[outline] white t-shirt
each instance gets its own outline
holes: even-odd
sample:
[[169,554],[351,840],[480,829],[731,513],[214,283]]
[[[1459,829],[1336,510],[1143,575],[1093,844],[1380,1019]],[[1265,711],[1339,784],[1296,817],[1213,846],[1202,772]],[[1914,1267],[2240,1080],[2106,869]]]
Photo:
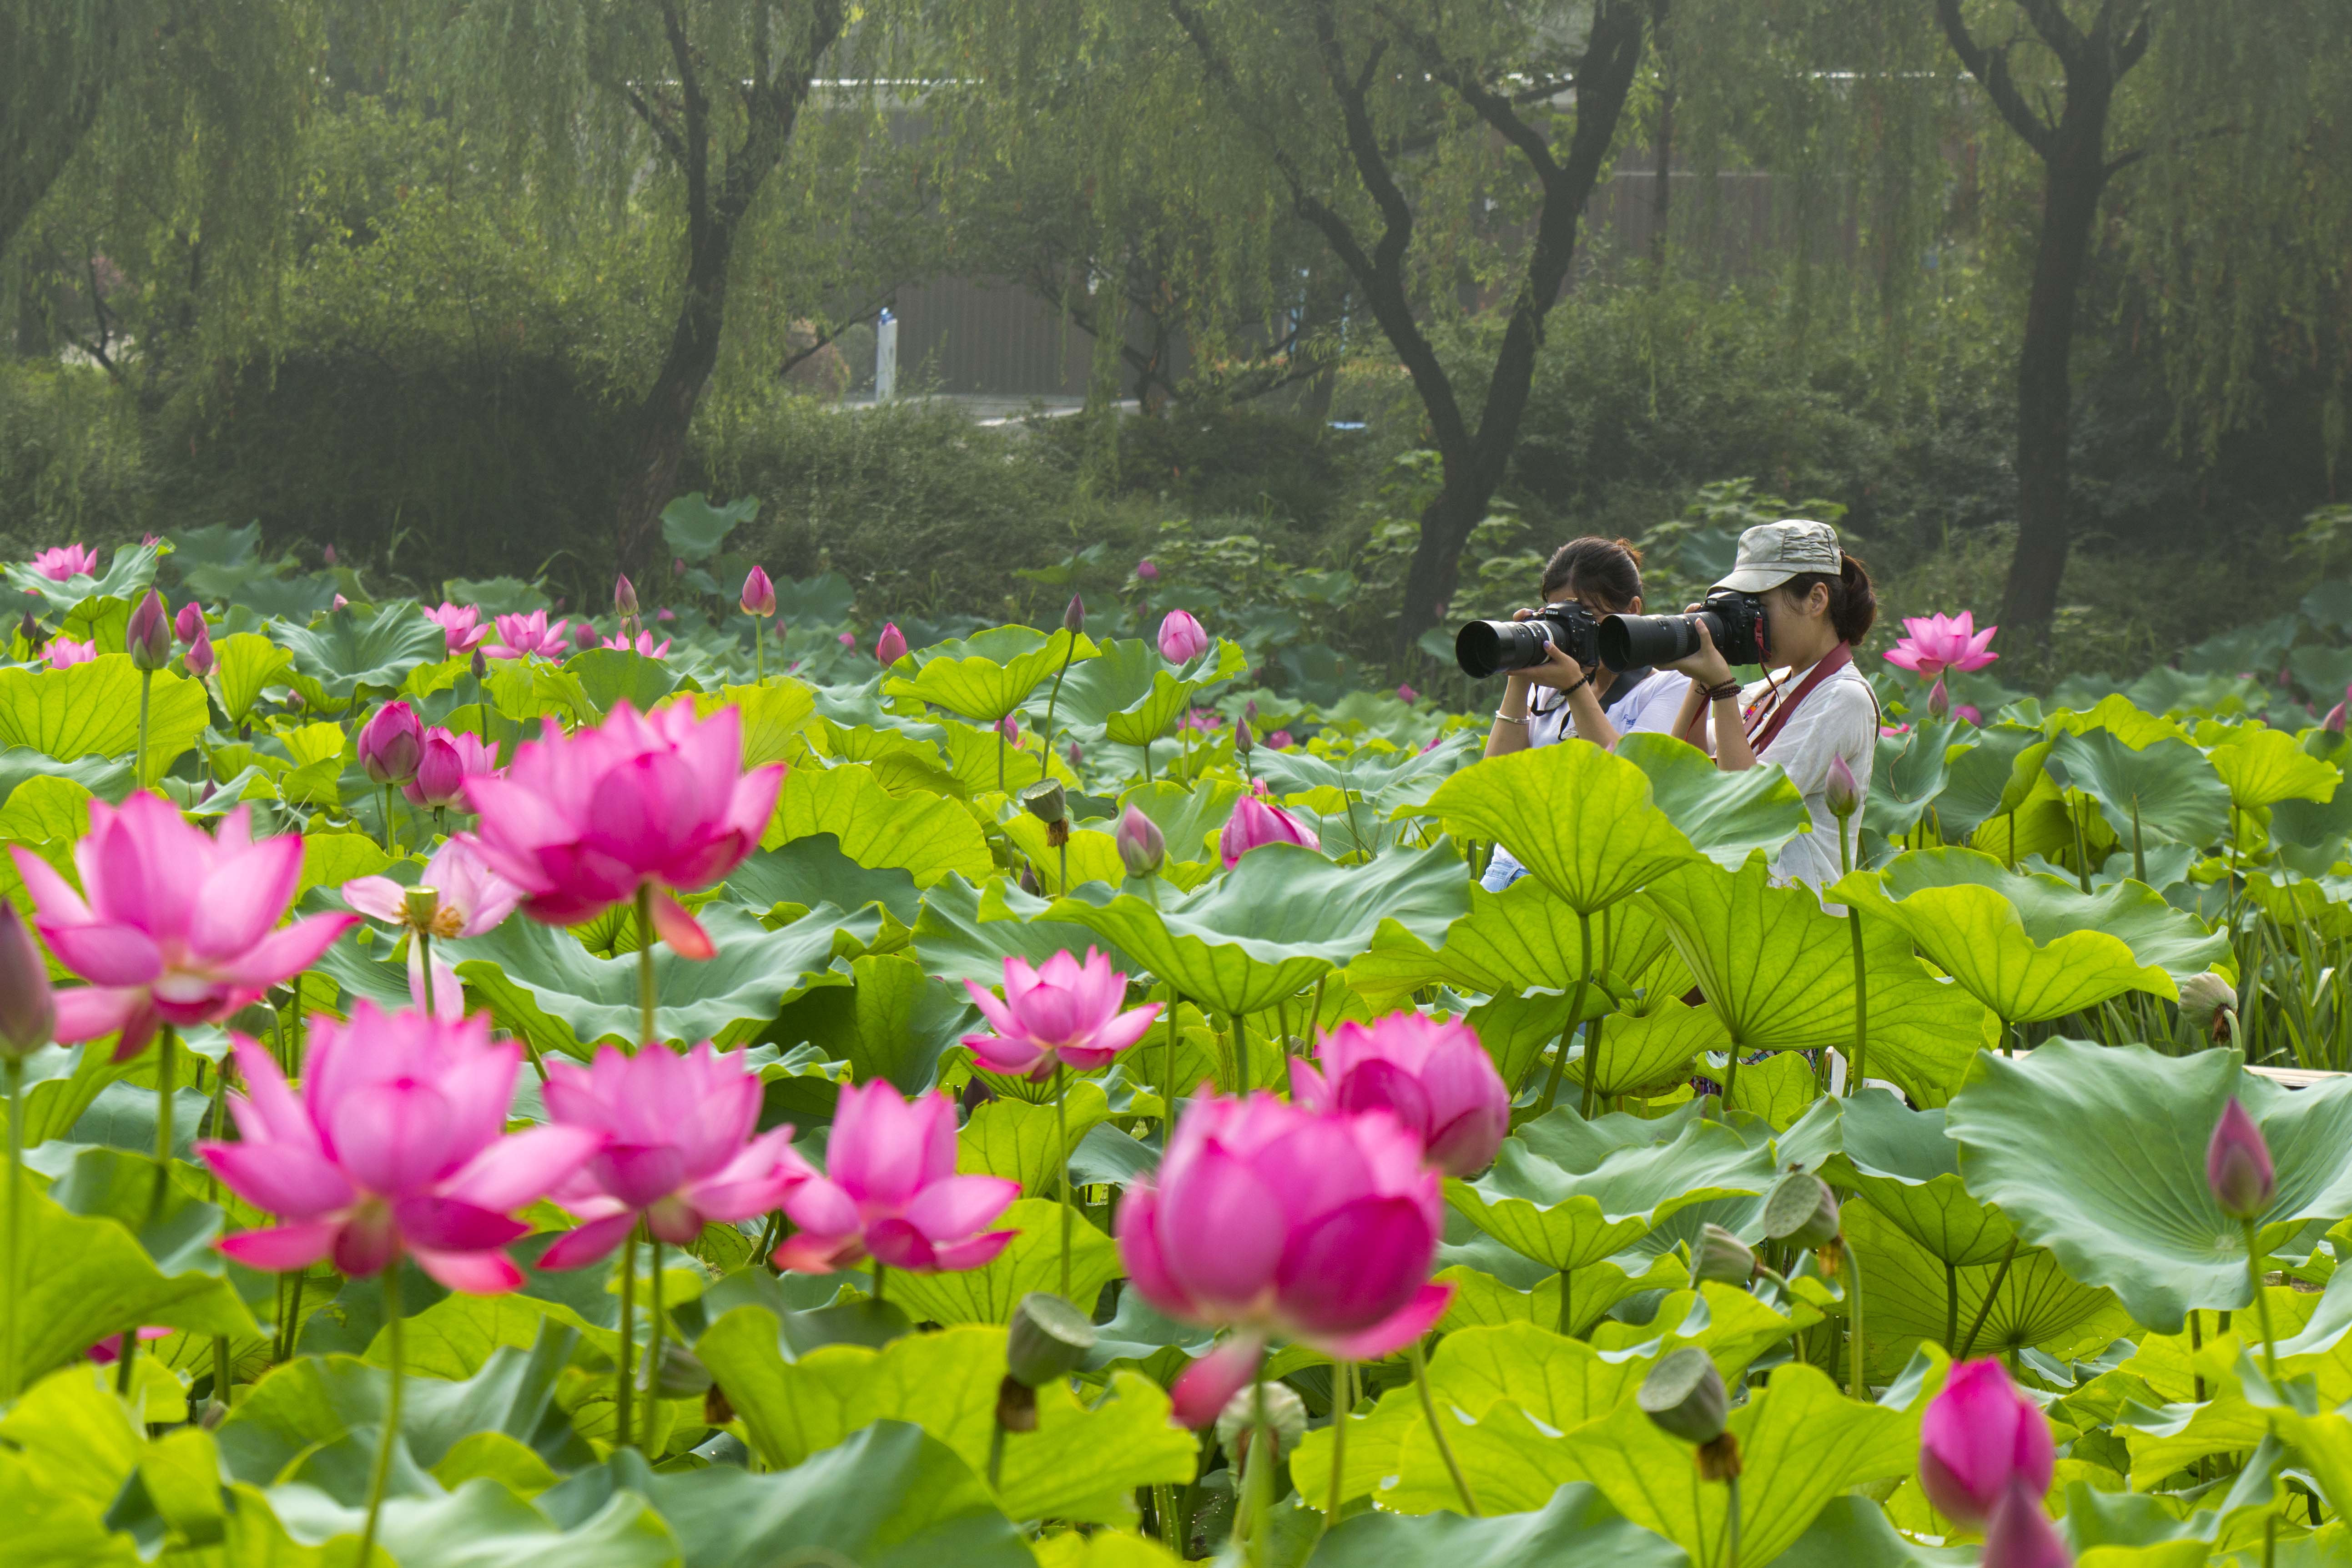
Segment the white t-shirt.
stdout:
[[[1759,752],[1759,761],[1780,764],[1803,797],[1813,828],[1790,840],[1775,865],[1777,877],[1824,887],[1841,876],[1839,823],[1825,803],[1831,761],[1843,756],[1862,796],[1867,798],[1878,738],[1879,712],[1869,681],[1850,663],[1814,687],[1769,746]],[[1771,713],[1802,681],[1802,673],[1794,671],[1745,686],[1740,694],[1740,709],[1751,730],[1759,732]],[[1859,836],[1859,816],[1848,824],[1850,833]]]
[[[1641,731],[1671,732],[1679,712],[1688,681],[1668,671],[1654,671],[1639,684],[1629,689],[1615,686],[1601,704],[1603,714],[1621,735]],[[1530,687],[1528,710],[1529,747],[1553,744],[1575,735],[1574,718],[1567,699],[1551,688]],[[1497,845],[1480,882],[1487,891],[1499,891],[1525,874],[1524,868],[1508,850]],[[1539,699],[1549,705],[1538,707]]]

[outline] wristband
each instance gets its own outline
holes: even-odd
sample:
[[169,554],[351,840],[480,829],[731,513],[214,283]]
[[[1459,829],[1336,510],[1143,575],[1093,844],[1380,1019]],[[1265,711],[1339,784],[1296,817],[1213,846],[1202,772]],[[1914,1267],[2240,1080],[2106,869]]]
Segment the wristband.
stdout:
[[1498,709],[1494,716],[1496,721],[1525,726],[1528,723],[1528,717],[1524,714],[1517,716],[1508,715]]
[[1710,702],[1737,699],[1740,689],[1739,683],[1735,680],[1706,689],[1706,697]]
[[1588,675],[1580,679],[1575,685],[1561,689],[1563,698],[1570,696],[1591,684],[1591,677]]

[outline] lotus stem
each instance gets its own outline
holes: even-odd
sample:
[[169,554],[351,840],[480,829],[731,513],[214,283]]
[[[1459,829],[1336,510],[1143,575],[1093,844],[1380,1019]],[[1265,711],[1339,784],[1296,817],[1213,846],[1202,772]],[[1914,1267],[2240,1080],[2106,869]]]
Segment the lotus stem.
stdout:
[[659,1369],[665,1326],[664,1310],[663,1245],[658,1237],[648,1236],[652,1264],[648,1321],[648,1343],[645,1357],[641,1450],[650,1457],[655,1453]]
[[281,1362],[292,1359],[299,1331],[302,1300],[308,1276],[300,1271],[292,1276],[289,1292],[290,1300],[282,1330],[285,1349],[275,1359]]
[[1976,1342],[1989,1315],[2000,1286],[2005,1280],[2018,1248],[2018,1238],[2013,1235],[1964,1341],[1952,1355],[1955,1361],[1967,1359]]
[[1861,916],[1858,907],[1850,905],[1847,911],[1853,962],[1854,1019],[1853,1047],[1846,1090],[1849,1099],[1857,1093],[1863,1082],[1865,1065],[1867,1011],[1866,963]]
[[1942,1342],[1948,1356],[1952,1352],[1957,1337],[1958,1303],[1957,1266],[1947,1260],[1945,1267],[1947,1291],[1947,1308],[1945,1330]]
[[1071,1300],[1072,1194],[1070,1182],[1066,1103],[1066,1069],[1057,1058],[1055,1069],[1055,1102],[1059,1173],[1060,1267],[1059,1278],[1060,1293],[1065,1300]]
[[226,1336],[215,1335],[213,1340],[214,1380],[214,1402],[225,1415],[229,1409],[232,1383],[232,1370],[228,1342]]
[[877,1305],[885,1300],[885,1290],[887,1268],[878,1259],[872,1259],[871,1264],[871,1278],[872,1289],[870,1300]]
[[641,1039],[648,1047],[656,1042],[656,985],[653,950],[655,942],[653,910],[654,889],[650,881],[640,885],[635,893],[635,911],[640,944],[638,952],[639,1004],[641,1016]]
[[371,1477],[365,1521],[355,1563],[363,1566],[370,1561],[389,1477],[393,1451],[399,1439],[404,1375],[403,1353],[404,1348],[399,1285],[400,1261],[396,1258],[383,1269],[386,1325],[391,1360],[389,1387],[384,1419]]
[[158,1035],[158,1094],[155,1156],[157,1166],[149,1207],[148,1221],[151,1225],[161,1216],[169,1186],[169,1173],[174,1144],[173,1110],[173,1101],[176,1062],[176,1028],[168,1023],[162,1026]]
[[987,1484],[992,1493],[1001,1493],[1001,1471],[1006,1439],[1006,1428],[1001,1419],[992,1421],[986,1467]]
[[[1569,1034],[1578,1025],[1591,977],[1591,943],[1589,914],[1579,910],[1580,956],[1579,977],[1571,994],[1571,1003],[1567,1024],[1537,1109],[1538,1117],[1552,1110],[1564,1071]],[[1585,1103],[1589,1109],[1592,1081],[1591,1064],[1588,1059],[1584,1073],[1586,1090]]]
[[2264,1286],[2255,1218],[2248,1217],[2242,1221],[2247,1250],[2247,1261],[2250,1281],[2258,1312],[2263,1344],[2265,1377],[2275,1385],[2278,1377],[2275,1352],[2275,1341],[2271,1312]]
[[6,1294],[6,1326],[5,1342],[0,1342],[0,1400],[12,1401],[19,1392],[21,1327],[23,1295],[20,1278],[23,1228],[22,1173],[23,1147],[22,1094],[23,1068],[21,1058],[12,1053],[5,1059],[7,1106],[7,1233],[5,1283]]
[[1244,1478],[1247,1512],[1249,1560],[1255,1568],[1272,1568],[1276,1561],[1271,1524],[1275,1466],[1277,1461],[1275,1436],[1265,1395],[1265,1382],[1262,1374],[1254,1384],[1254,1421]]
[[2143,845],[2143,838],[2137,797],[2135,793],[2131,802],[2133,847],[2134,879],[2144,883],[2147,879]]
[[1727,1479],[1727,1508],[1725,1531],[1726,1551],[1725,1568],[1738,1568],[1739,1556],[1740,1518],[1739,1497],[1739,1477],[1736,1473]]
[[1326,1531],[1334,1524],[1344,1498],[1344,1480],[1347,1431],[1353,1409],[1354,1363],[1341,1359],[1333,1365],[1334,1419],[1331,1466],[1323,1527]]
[[996,760],[999,791],[1000,795],[1008,793],[1006,784],[1005,763],[1006,738],[1001,726],[997,729],[996,750]]
[[1166,1134],[1172,1132],[1177,1098],[1176,1064],[1178,1026],[1177,1018],[1181,999],[1171,988],[1166,1016],[1165,1047],[1166,1066],[1163,1085],[1163,1147]]
[[764,684],[764,626],[762,621],[755,617],[754,624],[755,668],[755,684]]
[[143,789],[146,784],[150,699],[152,676],[152,669],[142,669],[140,673],[140,702],[138,722],[137,750],[134,759],[134,788]]
[[632,1228],[623,1245],[621,1258],[621,1295],[615,1379],[615,1448],[630,1447],[633,1424],[635,1310],[637,1227]]
[[380,802],[382,816],[382,845],[387,855],[396,855],[391,785],[387,784],[380,786]]
[[1449,1438],[1440,1423],[1440,1419],[1429,1384],[1425,1360],[1421,1340],[1416,1337],[1410,1348],[1411,1363],[1423,1414],[1466,1515],[1478,1518],[1480,1512],[1468,1481],[1455,1457]]
[[1171,1552],[1182,1556],[1178,1536],[1179,1527],[1175,1490],[1171,1483],[1160,1482],[1153,1485],[1151,1489],[1156,1527],[1161,1542]]
[[1054,720],[1058,701],[1058,695],[1068,668],[1074,660],[1076,634],[1071,633],[1064,662],[1057,671],[1049,697],[1048,709],[1042,735],[1043,748],[1041,765],[1043,775],[1050,779],[1055,749],[1054,737]]
[[1841,1237],[1841,1250],[1851,1299],[1851,1321],[1849,1345],[1849,1377],[1851,1396],[1864,1403],[1869,1403],[1866,1360],[1866,1342],[1864,1291],[1858,1255],[1852,1243]]

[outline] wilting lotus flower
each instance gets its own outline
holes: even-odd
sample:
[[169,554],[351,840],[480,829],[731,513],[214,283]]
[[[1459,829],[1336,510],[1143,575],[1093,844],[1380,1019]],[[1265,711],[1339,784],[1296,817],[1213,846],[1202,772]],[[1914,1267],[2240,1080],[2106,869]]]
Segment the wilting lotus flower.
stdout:
[[1420,1338],[1443,1314],[1453,1290],[1426,1278],[1444,1223],[1440,1175],[1423,1162],[1420,1142],[1385,1112],[1319,1115],[1261,1092],[1248,1098],[1196,1100],[1184,1110],[1158,1170],[1129,1187],[1116,1221],[1120,1254],[1134,1286],[1159,1311],[1185,1322],[1235,1330],[1226,1343],[1181,1374],[1172,1391],[1178,1420],[1195,1428],[1213,1419],[1229,1398],[1254,1375],[1269,1338],[1297,1341],[1340,1360],[1377,1360]]
[[1319,839],[1314,832],[1286,811],[1253,795],[1244,795],[1237,803],[1219,837],[1220,855],[1225,868],[1230,869],[1249,851],[1269,844],[1291,843],[1319,851]]
[[409,1255],[433,1278],[452,1289],[486,1295],[519,1288],[523,1277],[499,1248],[530,1231],[511,1213],[549,1193],[602,1144],[602,1134],[582,1127],[550,1125],[503,1135],[522,1047],[511,1042],[490,1043],[487,1018],[446,1022],[411,1012],[386,1014],[362,999],[347,1023],[314,1016],[299,1100],[267,1049],[244,1036],[235,1037],[234,1054],[247,1092],[228,1097],[242,1141],[199,1143],[198,1153],[237,1196],[281,1219],[278,1226],[223,1237],[220,1251],[250,1268],[275,1273],[303,1269],[329,1258],[345,1276],[372,1277]]
[[249,808],[240,805],[221,821],[215,837],[187,823],[174,805],[142,791],[115,808],[96,798],[89,803],[91,830],[73,849],[87,901],[43,859],[19,845],[9,849],[36,907],[35,926],[60,963],[92,984],[57,994],[58,1040],[70,1044],[121,1031],[117,1060],[138,1054],[162,1022],[180,1026],[219,1021],[259,998],[268,988],[312,964],[356,917],[321,913],[273,931],[295,894],[301,870],[302,839],[292,835],[252,842]]
[[1158,635],[1158,647],[1164,658],[1173,664],[1184,664],[1204,653],[1210,645],[1210,640],[1200,622],[1189,613],[1180,609],[1171,612],[1164,619]]
[[1491,1165],[1509,1126],[1509,1093],[1476,1035],[1467,1025],[1402,1010],[1380,1018],[1369,1028],[1351,1020],[1320,1040],[1318,1067],[1296,1057],[1289,1061],[1293,1102],[1315,1111],[1386,1110],[1422,1142],[1430,1163],[1449,1176],[1466,1177]]
[[487,776],[496,772],[496,749],[474,734],[436,726],[425,731],[423,751],[414,777],[402,785],[403,794],[415,806],[439,809],[462,804],[465,781],[475,776]]
[[842,1089],[827,1148],[827,1172],[793,1186],[782,1205],[798,1230],[777,1248],[772,1260],[782,1268],[815,1273],[834,1272],[870,1258],[889,1268],[919,1272],[957,1271],[984,1267],[998,1256],[1017,1232],[985,1229],[1020,1193],[1017,1184],[998,1177],[956,1174],[955,1105],[936,1091],[908,1102],[887,1079]]
[[201,605],[197,601],[190,600],[176,615],[173,623],[176,635],[183,643],[191,644],[206,632],[207,623]]
[[2000,658],[1988,647],[1999,627],[1989,626],[1979,633],[1974,626],[1972,612],[1963,611],[1957,616],[1908,617],[1904,622],[1907,635],[1885,655],[1885,659],[1932,681],[1948,668],[1968,672],[1980,669]]
[[183,656],[183,664],[188,674],[200,680],[207,679],[217,667],[217,658],[206,625],[199,618],[196,630]]
[[1083,965],[1066,950],[1055,953],[1036,968],[1016,955],[1004,958],[1003,999],[972,981],[964,984],[995,1033],[963,1037],[963,1041],[991,1071],[1040,1080],[1051,1077],[1057,1064],[1082,1072],[1104,1066],[1147,1034],[1162,1005],[1154,1003],[1122,1012],[1127,977],[1112,969],[1109,959],[1090,947]]
[[98,658],[94,641],[80,642],[62,636],[50,637],[43,647],[42,656],[53,668],[63,668],[78,664],[89,662]]
[[876,645],[876,655],[877,661],[886,666],[894,664],[908,654],[908,647],[905,637],[894,623],[886,623]]
[[602,641],[601,647],[618,651],[633,651],[644,657],[658,658],[666,656],[672,645],[670,639],[663,639],[656,645],[650,632],[640,630],[633,639],[625,633]]
[[778,763],[742,773],[740,710],[727,706],[698,721],[690,703],[678,703],[643,716],[623,700],[599,728],[566,734],[551,720],[541,740],[521,745],[503,775],[467,780],[467,803],[481,817],[477,840],[492,868],[525,890],[525,913],[548,924],[577,924],[649,887],[658,937],[687,957],[708,958],[715,952],[707,934],[670,894],[706,887],[725,878],[756,847],[774,808],[785,769]]
[[472,652],[489,637],[491,627],[478,624],[480,613],[478,607],[445,602],[436,608],[425,608],[423,612],[425,617],[441,626],[445,633],[445,657],[454,658]]
[[1919,1481],[1930,1502],[1948,1518],[1969,1526],[1981,1526],[2014,1485],[2029,1492],[2037,1504],[2051,1485],[2055,1451],[2048,1423],[2042,1412],[2016,1390],[1998,1360],[1988,1356],[1951,1366],[1942,1389],[1929,1403],[1922,1417]]
[[51,581],[62,583],[81,575],[96,575],[100,563],[95,552],[79,543],[38,552],[30,563],[37,574]]
[[740,604],[745,614],[763,618],[774,616],[777,610],[777,601],[772,581],[761,566],[755,564],[749,570],[742,588]]
[[1129,876],[1139,878],[1156,874],[1164,862],[1166,848],[1164,837],[1156,824],[1131,804],[1123,813],[1114,835],[1115,842]]
[[793,1148],[790,1124],[756,1133],[761,1101],[761,1080],[735,1056],[720,1056],[707,1040],[684,1056],[655,1047],[630,1056],[606,1046],[588,1067],[551,1062],[543,1096],[552,1122],[586,1131],[604,1142],[582,1168],[550,1196],[584,1222],[545,1251],[540,1267],[565,1270],[595,1262],[618,1247],[642,1215],[656,1239],[680,1247],[696,1241],[707,1223],[737,1221],[776,1209],[791,1189],[816,1173]]
[[561,618],[550,626],[545,610],[533,610],[527,615],[514,614],[497,616],[495,622],[499,641],[488,645],[485,650],[491,658],[517,658],[532,655],[558,659],[571,648],[565,624]]
[[[435,941],[481,935],[502,922],[520,901],[521,890],[492,870],[470,838],[460,835],[446,841],[427,864],[417,886],[436,889],[438,900],[424,932]],[[407,900],[410,889],[383,876],[369,876],[347,881],[338,889],[347,905],[362,914],[413,932],[421,928]],[[453,1018],[464,1015],[462,990],[452,969],[435,959],[432,994],[428,1003],[425,987],[424,944],[411,942],[408,961],[411,995],[416,1005]]]
[[354,742],[357,758],[369,779],[376,784],[405,784],[414,779],[424,751],[425,735],[410,704],[404,700],[387,703],[363,726]]
[[2224,1213],[2242,1221],[2258,1217],[2271,1205],[2276,1191],[2274,1165],[2260,1129],[2235,1097],[2230,1099],[2208,1144],[2207,1169],[2209,1186]]

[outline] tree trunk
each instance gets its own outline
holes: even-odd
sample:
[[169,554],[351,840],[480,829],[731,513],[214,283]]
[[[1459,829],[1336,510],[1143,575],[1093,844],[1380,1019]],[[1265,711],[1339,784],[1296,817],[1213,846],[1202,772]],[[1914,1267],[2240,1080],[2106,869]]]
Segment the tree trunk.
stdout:
[[1648,244],[1651,284],[1654,288],[1664,280],[1668,252],[1668,229],[1671,204],[1671,165],[1675,92],[1671,75],[1664,70],[1665,28],[1668,14],[1668,0],[1652,0],[1652,43],[1661,60],[1661,79],[1655,122],[1655,156],[1651,192],[1651,228]]
[[631,415],[629,449],[619,491],[616,543],[621,569],[641,579],[660,570],[661,512],[673,497],[693,416],[718,357],[724,324],[728,285],[727,264],[731,253],[734,229],[730,224],[696,249],[669,348],[654,383]]
[[1443,626],[1450,616],[1450,601],[1458,585],[1460,557],[1471,531],[1483,518],[1496,485],[1480,482],[1467,456],[1459,462],[1444,462],[1444,479],[1437,497],[1423,510],[1416,550],[1407,568],[1397,648],[1401,656],[1412,654],[1425,630]]

